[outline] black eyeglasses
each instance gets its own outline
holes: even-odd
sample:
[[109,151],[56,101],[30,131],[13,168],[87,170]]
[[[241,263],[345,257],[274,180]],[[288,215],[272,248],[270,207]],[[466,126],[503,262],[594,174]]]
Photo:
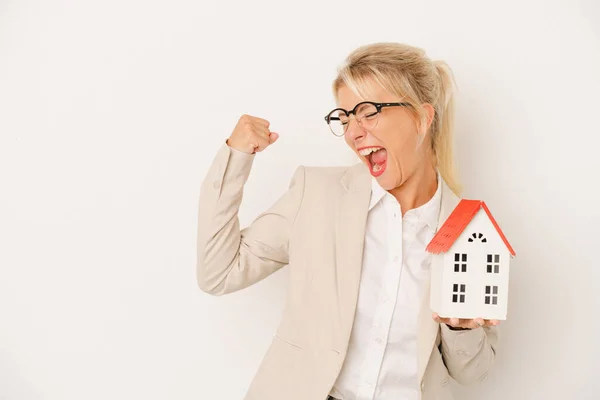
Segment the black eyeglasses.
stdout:
[[355,118],[360,126],[365,129],[370,130],[376,127],[379,118],[378,117],[384,107],[404,106],[410,106],[410,103],[377,103],[369,101],[365,101],[357,104],[352,110],[348,111],[342,108],[337,108],[333,110],[325,116],[325,120],[329,126],[332,133],[336,136],[343,136],[347,130],[350,119],[350,115],[354,114]]

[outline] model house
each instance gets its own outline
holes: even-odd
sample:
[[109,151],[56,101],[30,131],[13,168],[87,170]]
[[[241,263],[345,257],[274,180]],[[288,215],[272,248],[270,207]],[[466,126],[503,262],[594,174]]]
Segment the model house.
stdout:
[[442,317],[495,319],[502,320],[506,319],[508,300],[509,269],[510,259],[516,255],[484,201],[462,199],[427,246],[427,251],[435,255],[431,273],[431,291],[430,308]]

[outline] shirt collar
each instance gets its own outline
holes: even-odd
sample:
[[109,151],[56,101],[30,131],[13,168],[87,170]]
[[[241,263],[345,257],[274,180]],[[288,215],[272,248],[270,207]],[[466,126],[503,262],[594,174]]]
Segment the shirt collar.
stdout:
[[369,211],[378,203],[379,203],[388,192],[380,186],[375,177],[372,177],[372,182],[371,197],[369,207]]
[[[408,211],[405,216],[406,218],[415,219],[422,221],[434,230],[437,229],[441,204],[442,179],[441,174],[437,170],[437,188],[435,193],[431,199],[426,203],[414,209]],[[372,177],[372,182],[371,197],[369,207],[369,211],[386,196],[394,197],[389,192],[382,188],[374,177]],[[397,202],[394,198],[393,200]]]

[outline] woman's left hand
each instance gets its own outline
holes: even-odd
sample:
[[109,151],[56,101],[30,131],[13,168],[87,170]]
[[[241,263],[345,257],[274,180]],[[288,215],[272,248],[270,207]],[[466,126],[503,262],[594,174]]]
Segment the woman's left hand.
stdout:
[[441,318],[437,313],[433,313],[432,317],[435,321],[439,323],[443,323],[451,327],[455,328],[470,329],[474,329],[480,327],[488,327],[495,326],[499,325],[500,321],[498,320],[486,320],[481,318],[471,319],[447,318]]

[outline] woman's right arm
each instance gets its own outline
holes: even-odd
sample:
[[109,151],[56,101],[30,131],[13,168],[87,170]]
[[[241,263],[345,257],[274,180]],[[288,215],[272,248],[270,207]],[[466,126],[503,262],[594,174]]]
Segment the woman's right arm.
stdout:
[[243,196],[243,188],[248,178],[254,157],[249,150],[261,151],[276,140],[277,134],[268,132],[268,122],[253,117],[243,116],[229,140],[218,152],[201,187],[199,205],[197,247],[197,276],[199,287],[205,292],[216,295],[231,293],[244,288],[265,278],[289,262],[288,246],[291,230],[301,204],[304,190],[304,170],[301,166],[296,170],[288,191],[268,210],[259,215],[248,228],[240,230],[238,212]]

